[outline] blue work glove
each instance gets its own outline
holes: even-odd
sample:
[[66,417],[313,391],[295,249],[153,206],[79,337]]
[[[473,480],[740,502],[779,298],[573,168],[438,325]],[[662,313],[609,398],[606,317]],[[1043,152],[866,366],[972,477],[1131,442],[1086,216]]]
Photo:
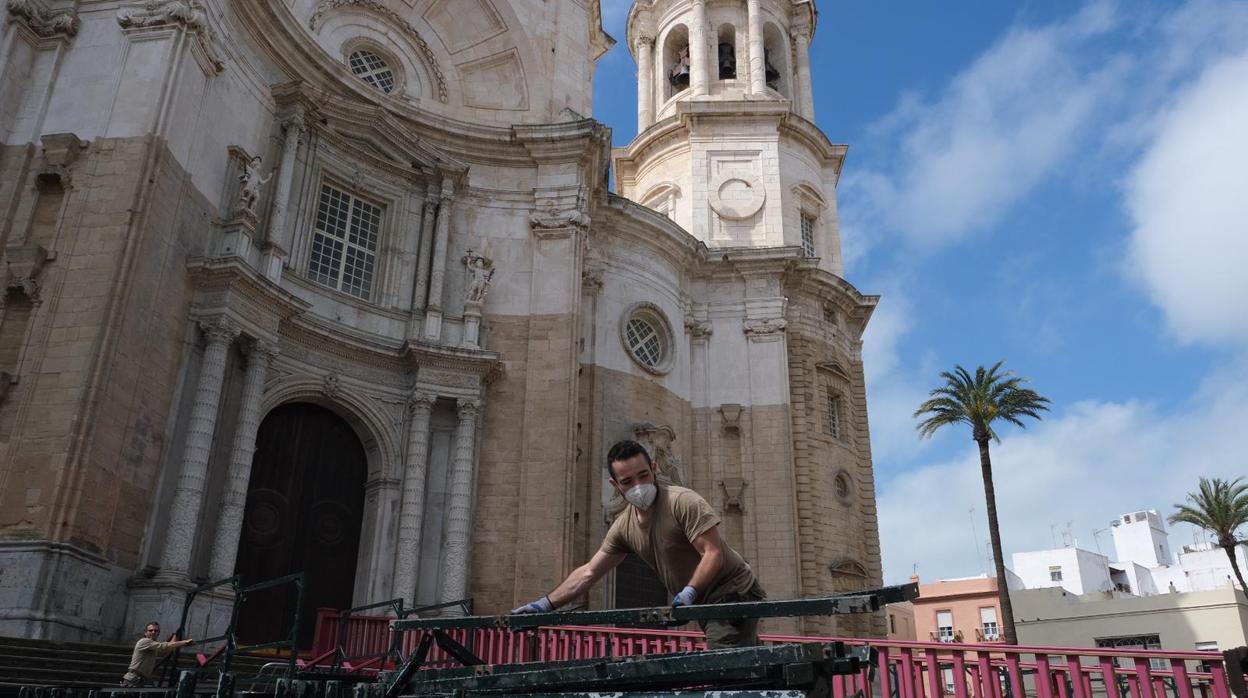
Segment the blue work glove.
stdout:
[[544,596],[539,599],[511,610],[509,614],[522,614],[549,613],[553,611],[554,607],[547,596]]
[[673,597],[671,605],[674,607],[694,605],[698,592],[694,587],[686,585],[682,590]]

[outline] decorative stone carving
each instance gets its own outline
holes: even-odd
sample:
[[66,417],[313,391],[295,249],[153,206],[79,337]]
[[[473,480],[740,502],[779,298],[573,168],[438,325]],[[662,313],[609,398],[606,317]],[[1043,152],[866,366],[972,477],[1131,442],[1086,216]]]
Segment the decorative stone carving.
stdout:
[[180,24],[192,31],[199,31],[207,28],[207,19],[205,13],[191,0],[147,0],[136,6],[124,7],[118,11],[117,21],[123,28],[159,26],[169,24]]
[[260,188],[274,176],[274,171],[270,170],[267,176],[261,177],[262,159],[258,154],[242,165],[242,170],[238,177],[240,186],[237,204],[240,211],[254,218],[256,214],[255,206],[259,198]]
[[38,36],[48,38],[58,35],[72,37],[77,34],[79,23],[77,12],[73,9],[51,11],[35,0],[7,0],[7,10],[10,17],[21,23]]
[[735,511],[742,514],[746,511],[742,497],[744,489],[749,483],[743,478],[739,477],[727,477],[719,483],[725,492],[724,509],[727,511]]
[[6,256],[7,275],[5,283],[6,290],[20,292],[32,301],[38,300],[39,290],[38,277],[48,257],[46,249],[38,245],[26,245],[19,247],[11,247],[6,250]]
[[587,265],[582,272],[582,288],[587,294],[595,295],[601,291],[604,285],[604,269],[598,265]]
[[560,209],[555,201],[548,199],[530,213],[530,222],[535,231],[549,230],[582,229],[587,228],[590,222],[589,216],[583,211],[578,208],[574,209]]
[[762,208],[766,198],[766,191],[760,179],[754,174],[739,171],[720,174],[711,184],[709,194],[709,202],[713,210],[722,218],[728,220],[745,220],[751,218]]
[[365,9],[384,18],[399,28],[417,47],[434,77],[437,87],[437,97],[440,102],[447,103],[449,99],[446,79],[431,48],[415,27],[397,12],[387,7],[378,0],[321,0],[315,7],[309,21],[309,27],[314,33],[326,13],[337,8],[354,6]]
[[722,426],[724,433],[740,433],[740,419],[743,409],[741,404],[723,404],[719,408],[723,422]]
[[55,180],[62,189],[68,188],[70,181],[69,168],[76,160],[87,144],[72,133],[44,134],[41,139],[43,162],[37,181],[37,185],[42,190],[50,180]]
[[683,467],[671,447],[675,439],[675,432],[670,426],[641,423],[633,427],[634,437],[645,447],[650,455],[660,482],[682,486],[686,483]]
[[704,340],[710,337],[713,332],[713,327],[709,321],[703,321],[693,317],[686,317],[684,324],[686,330],[694,340]]
[[769,318],[765,319],[748,319],[743,322],[743,330],[747,336],[751,339],[761,340],[766,339],[778,339],[780,335],[784,332],[787,326],[787,321],[782,318]]
[[322,393],[329,399],[336,399],[341,390],[341,386],[339,376],[335,373],[329,373],[323,378]]
[[461,260],[467,267],[468,278],[465,287],[465,303],[479,305],[483,304],[495,271],[494,263],[491,259],[475,254],[470,248]]

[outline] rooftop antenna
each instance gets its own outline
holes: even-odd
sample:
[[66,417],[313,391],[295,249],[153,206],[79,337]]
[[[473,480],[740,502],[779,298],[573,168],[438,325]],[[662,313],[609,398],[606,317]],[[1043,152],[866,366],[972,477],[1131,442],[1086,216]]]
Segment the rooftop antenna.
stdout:
[[1104,555],[1104,554],[1099,543],[1098,535],[1103,532],[1109,529],[1107,528],[1095,529],[1094,528],[1093,533],[1094,543],[1096,546],[1098,554]]
[[968,515],[970,519],[974,543],[975,543],[977,558],[977,563],[981,574],[985,574],[983,565],[984,557],[982,550],[980,546],[977,531],[975,524],[974,507],[968,509]]
[[1073,521],[1068,521],[1062,535],[1063,545],[1066,547],[1070,547],[1074,546],[1074,539],[1072,530]]
[[1058,548],[1057,541],[1056,528],[1056,524],[1052,523],[1050,525],[1052,545],[1054,550]]

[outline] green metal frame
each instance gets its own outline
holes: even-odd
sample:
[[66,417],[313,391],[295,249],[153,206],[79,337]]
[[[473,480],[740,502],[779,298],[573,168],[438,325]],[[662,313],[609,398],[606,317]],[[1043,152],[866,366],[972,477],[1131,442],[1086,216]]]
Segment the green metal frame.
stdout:
[[918,598],[918,585],[912,583],[825,597],[785,600],[729,603],[686,606],[485,616],[447,617],[397,620],[391,626],[396,631],[412,630],[498,628],[513,630],[562,625],[604,625],[627,626],[663,624],[678,625],[693,621],[850,614],[874,612],[887,604]]

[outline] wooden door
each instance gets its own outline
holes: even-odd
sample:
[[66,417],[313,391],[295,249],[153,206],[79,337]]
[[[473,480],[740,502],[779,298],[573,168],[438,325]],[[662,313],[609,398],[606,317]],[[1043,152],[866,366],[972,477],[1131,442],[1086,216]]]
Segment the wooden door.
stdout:
[[[304,402],[279,406],[263,419],[258,435],[236,568],[244,586],[302,571],[305,581],[300,616],[300,646],[310,648],[317,608],[341,609],[351,607],[364,502],[364,485],[367,471],[366,454],[358,437],[344,420],[326,408]],[[283,639],[291,627],[296,607],[294,586],[286,585],[250,594],[239,611],[238,634],[241,643],[259,643]]]

